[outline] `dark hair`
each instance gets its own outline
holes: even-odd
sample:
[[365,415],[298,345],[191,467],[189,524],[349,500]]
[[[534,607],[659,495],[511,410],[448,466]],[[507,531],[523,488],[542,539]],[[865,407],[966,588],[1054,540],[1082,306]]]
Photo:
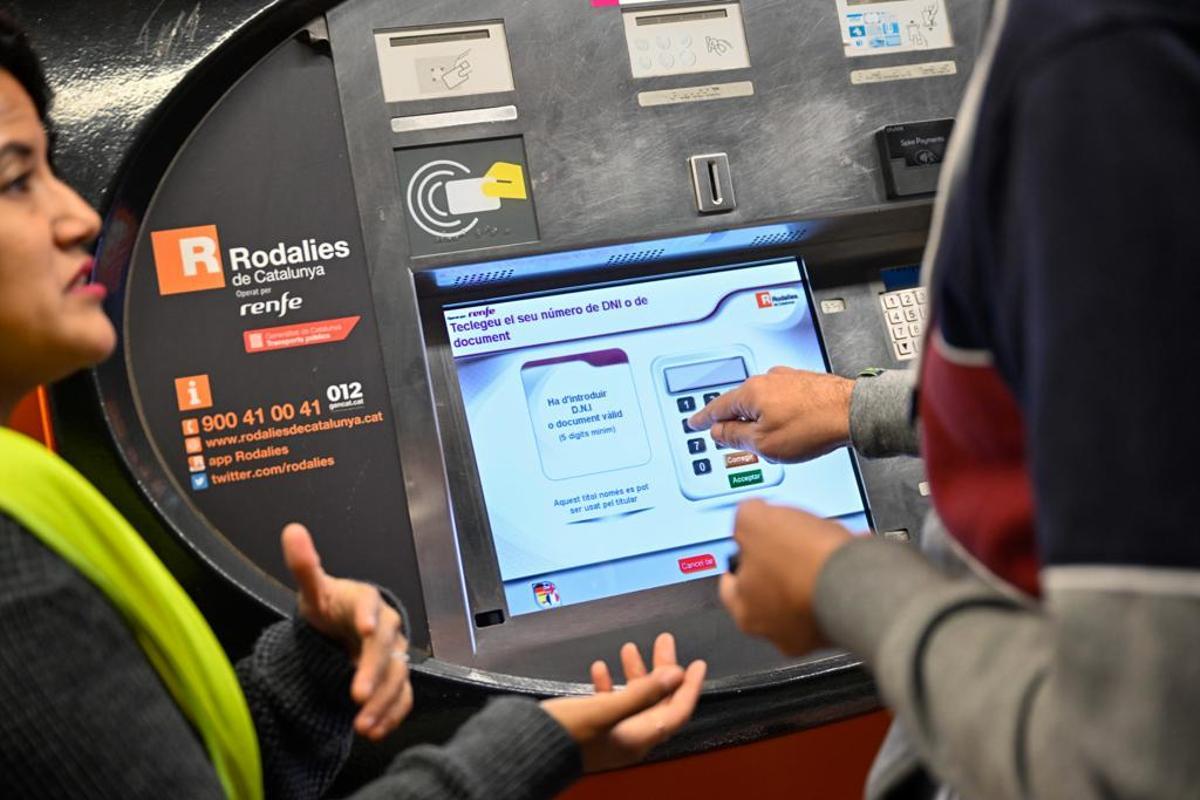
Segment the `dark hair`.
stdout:
[[0,9],[0,69],[6,70],[21,84],[32,100],[40,118],[46,122],[52,99],[52,92],[46,80],[40,60],[32,48],[25,33],[8,13]]

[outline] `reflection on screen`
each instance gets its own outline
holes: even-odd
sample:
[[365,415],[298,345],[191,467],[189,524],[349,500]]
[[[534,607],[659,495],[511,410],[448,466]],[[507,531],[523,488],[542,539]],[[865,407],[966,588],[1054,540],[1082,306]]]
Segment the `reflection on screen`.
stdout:
[[685,422],[699,407],[777,363],[815,371],[826,371],[798,262],[790,260],[447,309],[444,313],[510,614],[518,615],[720,574],[735,547],[729,538],[737,503],[752,496],[795,505],[863,531],[867,524],[865,506],[848,452],[841,450],[806,464],[784,466],[766,462],[753,453],[719,447],[707,434],[691,430]]
[[720,360],[672,367],[664,370],[668,392],[676,393],[722,385],[740,383],[749,377],[744,360],[740,356]]

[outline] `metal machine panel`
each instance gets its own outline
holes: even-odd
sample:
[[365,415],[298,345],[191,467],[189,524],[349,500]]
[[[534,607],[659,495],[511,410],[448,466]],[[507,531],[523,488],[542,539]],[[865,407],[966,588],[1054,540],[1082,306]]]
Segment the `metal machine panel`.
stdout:
[[[828,244],[829,269],[854,261],[852,240],[905,235],[926,225],[928,205],[882,206],[885,194],[874,147],[874,131],[893,120],[952,115],[967,69],[925,81],[853,85],[833,3],[741,8],[752,68],[729,70],[728,78],[754,83],[753,95],[644,108],[639,92],[682,90],[712,76],[632,77],[624,34],[631,12],[570,3],[550,14],[524,3],[479,4],[448,0],[433,7],[403,8],[378,0],[343,5],[329,15],[330,33],[367,246],[381,255],[374,263],[374,284],[384,332],[383,345],[395,395],[414,399],[433,392],[435,416],[425,417],[424,404],[406,403],[411,434],[400,435],[404,464],[421,464],[410,483],[413,502],[430,514],[426,524],[413,523],[419,559],[464,572],[466,592],[445,584],[427,590],[434,640],[449,659],[499,670],[567,680],[585,667],[585,654],[629,638],[648,640],[664,618],[709,656],[715,675],[753,683],[750,673],[788,663],[737,634],[709,594],[695,587],[670,587],[636,596],[556,610],[554,621],[511,620],[500,626],[476,627],[471,614],[500,607],[500,597],[481,591],[471,571],[494,569],[494,555],[480,529],[486,524],[449,356],[430,323],[421,338],[403,335],[414,285],[427,314],[442,297],[471,297],[497,285],[548,288],[623,270],[680,268],[694,262],[708,241],[737,240],[739,228],[779,221],[779,231],[745,237],[746,247],[781,246],[810,260],[806,248]],[[389,119],[401,109],[385,99],[371,76],[373,59],[359,47],[365,32],[451,23],[483,14],[505,20],[516,84],[518,119],[446,130],[395,133]],[[406,233],[419,209],[406,204],[404,177],[375,168],[381,157],[428,145],[519,137],[524,143],[530,190],[537,198],[540,241],[513,246],[476,236],[449,236],[436,255]],[[720,216],[720,232],[697,212],[689,156],[724,151],[737,192],[737,209]],[[916,530],[907,501],[892,507],[879,467],[867,483],[884,530]],[[950,5],[965,31],[978,28],[983,9],[966,2]],[[960,36],[956,47],[937,54],[969,64],[975,48],[972,36]],[[827,341],[834,365],[858,362],[841,340]],[[421,103],[412,113],[439,113],[462,108],[462,101]],[[658,236],[697,238],[676,252]],[[925,57],[911,54],[879,58],[884,65]],[[613,620],[610,633],[598,631],[595,616]],[[589,645],[562,647],[572,631]],[[456,543],[442,535],[448,529],[459,531]],[[402,267],[395,258],[402,253],[412,254]]]
[[[399,589],[414,615],[414,638],[436,657],[414,666],[418,688],[465,712],[496,690],[543,694],[577,691],[590,659],[670,627],[681,637],[681,655],[708,657],[714,676],[696,722],[663,754],[687,752],[815,724],[873,707],[869,678],[845,654],[823,653],[796,663],[737,633],[704,582],[554,611],[554,623],[483,625],[473,614],[496,606],[469,574],[489,567],[489,546],[477,525],[482,504],[449,346],[432,334],[442,305],[482,297],[779,256],[803,259],[829,361],[841,375],[869,366],[897,367],[879,305],[880,271],[918,259],[929,218],[928,201],[888,203],[872,137],[884,125],[952,116],[973,62],[985,6],[971,0],[946,0],[955,35],[953,47],[847,59],[837,2],[711,4],[618,7],[572,2],[447,0],[423,5],[381,0],[229,3],[220,14],[171,0],[93,45],[114,68],[105,77],[120,113],[96,122],[79,87],[63,95],[71,153],[114,151],[111,165],[73,155],[67,166],[93,199],[112,198],[98,272],[113,291],[110,310],[121,321],[125,357],[56,392],[62,449],[121,504],[231,640],[244,643],[271,610],[286,610],[290,596],[267,532],[294,510],[321,522],[330,567]],[[338,461],[361,469],[338,472],[337,503],[322,505],[312,482],[275,475],[290,488],[217,508],[218,493],[236,485],[194,486],[189,445],[189,421],[236,408],[241,426],[246,412],[293,403],[312,388],[329,404],[355,401],[354,382],[385,420],[370,436],[339,438]],[[740,8],[741,40],[730,39],[731,68],[701,74],[656,66],[644,74],[625,30],[641,16],[703,13]],[[878,531],[915,531],[924,501],[920,462],[901,459],[860,465]],[[425,195],[426,231],[406,190],[429,153],[476,149],[500,142],[512,152],[468,166]],[[701,216],[690,158],[726,154],[723,178],[737,187],[736,207],[717,216]],[[435,37],[487,30],[492,47],[505,43],[504,68],[462,78],[463,62]],[[170,234],[180,259],[213,285],[181,293],[159,279],[153,234]],[[359,317],[342,342],[273,350],[278,343],[331,333],[280,330],[295,321],[329,323]],[[387,59],[407,48],[432,48],[429,86],[384,83],[391,70],[417,70],[418,56],[397,66]],[[276,294],[238,297],[234,276],[284,269]],[[314,251],[331,291],[282,293]],[[405,733],[414,740],[444,736],[447,718],[414,720]],[[225,286],[217,284],[204,237],[218,240]],[[676,19],[647,26],[672,33],[717,19]],[[185,331],[173,346],[153,340],[175,320]],[[83,39],[46,31],[57,50],[70,51]],[[66,59],[58,82],[72,89],[72,61]],[[514,206],[528,211],[521,221],[496,216]],[[284,312],[273,325],[248,320]],[[376,44],[387,39],[383,71]],[[459,230],[431,225],[461,219]]]
[[716,5],[709,4],[663,9],[632,9],[623,14],[633,78],[641,78],[750,68],[750,60],[739,2]]
[[390,103],[512,91],[514,87],[503,23],[481,23],[448,28],[427,28],[378,32],[374,35],[385,100]]

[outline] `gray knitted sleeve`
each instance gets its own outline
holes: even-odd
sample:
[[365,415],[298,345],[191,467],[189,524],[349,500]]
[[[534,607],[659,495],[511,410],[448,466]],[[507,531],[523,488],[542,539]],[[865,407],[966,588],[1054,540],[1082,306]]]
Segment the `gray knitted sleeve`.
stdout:
[[405,751],[392,764],[387,774],[353,796],[355,800],[528,800],[553,797],[580,775],[582,768],[580,751],[567,732],[534,702],[523,698],[505,697],[495,700],[464,724],[449,743],[443,746],[422,745]]
[[[11,519],[0,515],[0,795],[31,799],[71,797],[131,800],[224,800],[224,792],[203,747],[115,609],[89,581]],[[322,796],[349,749],[354,708],[348,697],[352,668],[342,651],[301,622],[286,620],[267,629],[251,657],[236,666],[260,737],[267,797],[312,798]],[[418,746],[399,755],[385,775],[355,796],[365,798],[427,798],[477,800],[522,800],[552,796],[577,776],[581,770],[579,750],[567,733],[531,700],[498,699],[466,723],[450,743],[442,747]]]
[[894,370],[884,372],[874,377],[861,377],[856,380],[852,393],[850,425],[851,441],[856,451],[862,455],[871,458],[918,454],[919,446],[918,430],[912,414],[915,379],[915,370]]
[[260,637],[252,654],[237,664],[237,673],[253,718],[260,745],[266,797],[293,800],[314,800],[324,795],[349,755],[353,736],[352,723],[357,710],[349,694],[354,667],[344,650],[298,619],[288,619],[270,626]]

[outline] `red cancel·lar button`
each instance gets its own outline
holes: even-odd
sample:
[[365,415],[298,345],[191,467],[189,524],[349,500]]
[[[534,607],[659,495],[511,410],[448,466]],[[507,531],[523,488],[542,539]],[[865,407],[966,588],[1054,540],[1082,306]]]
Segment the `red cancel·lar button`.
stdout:
[[700,555],[678,559],[680,571],[685,574],[694,572],[715,569],[717,565],[715,557],[709,553]]

